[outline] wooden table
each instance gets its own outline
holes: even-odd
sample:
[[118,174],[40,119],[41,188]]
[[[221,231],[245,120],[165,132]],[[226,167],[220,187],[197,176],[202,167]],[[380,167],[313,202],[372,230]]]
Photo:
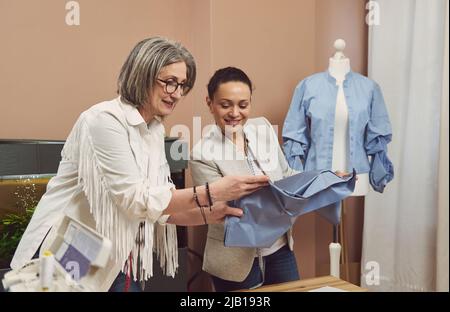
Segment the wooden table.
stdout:
[[256,289],[248,290],[240,290],[246,292],[306,292],[315,289],[327,286],[341,289],[346,291],[355,292],[365,292],[368,290],[332,276],[324,276],[320,277],[289,282],[283,283],[264,286],[260,287]]

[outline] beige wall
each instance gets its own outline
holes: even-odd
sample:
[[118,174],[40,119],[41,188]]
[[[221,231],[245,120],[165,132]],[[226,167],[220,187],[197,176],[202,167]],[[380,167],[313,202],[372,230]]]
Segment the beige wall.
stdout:
[[[200,57],[204,56],[202,43],[192,30],[198,20],[202,7],[196,0],[185,1],[179,0],[133,0],[132,2],[123,0],[79,0],[81,16],[80,26],[69,26],[65,24],[65,1],[57,0],[30,1],[26,0],[0,0],[0,36],[1,40],[0,59],[0,90],[2,94],[0,105],[0,138],[65,139],[80,112],[98,102],[115,97],[117,75],[128,53],[137,41],[153,35],[162,35],[181,41]],[[193,97],[189,97],[177,110],[178,117],[192,116]]]
[[[219,67],[231,65],[240,67],[248,73],[255,85],[253,100],[253,116],[264,116],[281,129],[295,85],[304,77],[327,68],[328,59],[333,53],[333,41],[340,37],[347,41],[346,54],[351,58],[353,70],[366,74],[367,32],[364,21],[365,13],[364,0],[135,0],[79,0],[81,11],[81,26],[67,26],[64,21],[66,13],[63,0],[0,0],[0,90],[2,95],[0,103],[0,138],[65,139],[79,113],[95,103],[115,96],[115,81],[121,65],[131,48],[138,40],[154,35],[164,35],[183,42],[197,58],[198,78],[194,90],[178,107],[166,123],[166,131],[176,124],[186,124],[192,131],[192,116],[201,116],[203,125],[212,121],[205,106],[206,86],[209,76]],[[328,244],[331,239],[331,227],[312,213],[299,219],[295,226],[296,254],[302,278],[312,277],[322,271],[328,260]],[[359,262],[361,216],[355,216],[354,208],[349,207],[349,225],[354,234],[351,257]],[[200,227],[189,231],[190,247],[201,253],[204,245],[205,229]],[[192,285],[194,290],[209,289],[207,277],[205,273]],[[200,269],[199,262],[191,258],[191,275]],[[187,180],[190,186],[189,174]]]
[[230,65],[241,67],[248,73],[255,85],[253,99],[252,116],[267,116],[273,124],[281,127],[290,102],[290,98],[296,83],[303,77],[314,72],[315,48],[314,16],[315,6],[315,0],[285,0],[281,1],[237,0],[220,0],[212,2],[212,56],[213,68],[218,68]]

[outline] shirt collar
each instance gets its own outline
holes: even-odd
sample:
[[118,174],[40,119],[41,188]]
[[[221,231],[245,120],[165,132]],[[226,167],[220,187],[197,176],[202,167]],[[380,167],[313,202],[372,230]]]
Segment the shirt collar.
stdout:
[[[350,82],[353,77],[354,73],[351,69],[345,76],[344,81],[344,86],[345,86]],[[336,85],[336,80],[329,72],[329,70],[326,70],[325,73],[328,80],[328,81],[334,85]]]
[[[118,96],[118,100],[121,106],[125,113],[127,121],[130,126],[136,126],[143,125],[147,126],[147,125],[141,114],[140,114],[138,110],[135,106],[128,104],[124,103]],[[154,122],[155,120],[159,123],[163,122],[160,116],[156,116],[148,123],[150,124]]]

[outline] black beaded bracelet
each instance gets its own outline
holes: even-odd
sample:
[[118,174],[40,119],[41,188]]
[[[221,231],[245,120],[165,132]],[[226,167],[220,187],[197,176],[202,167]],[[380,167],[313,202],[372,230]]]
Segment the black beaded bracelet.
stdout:
[[[205,207],[209,207],[207,206],[202,206],[199,201],[198,196],[196,189],[196,186],[194,186],[193,189],[193,193],[194,201],[195,201],[197,205],[200,210],[205,226],[207,223],[206,215],[204,209]],[[210,209],[211,211],[211,206]]]
[[193,189],[193,193],[194,199],[198,207],[201,207],[201,204],[200,204],[196,190],[196,186],[194,186]]
[[213,209],[211,208],[213,205],[212,197],[211,196],[208,182],[206,182],[205,187],[206,187],[206,191],[209,205],[210,211]]

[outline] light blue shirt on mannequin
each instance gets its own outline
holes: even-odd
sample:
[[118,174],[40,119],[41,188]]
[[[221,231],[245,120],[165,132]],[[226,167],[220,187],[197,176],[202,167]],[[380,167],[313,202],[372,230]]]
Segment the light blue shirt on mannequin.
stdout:
[[[326,71],[308,77],[301,81],[296,87],[284,125],[283,132],[284,151],[289,164],[294,169],[300,171],[332,169],[333,145],[336,101],[338,89],[335,78]],[[376,82],[351,70],[346,76],[343,85],[349,115],[348,134],[348,173],[355,169],[357,173],[369,173],[370,182],[375,191],[383,192],[385,185],[392,180],[394,173],[393,166],[387,156],[387,144],[392,140],[392,132],[388,114],[380,88]]]

